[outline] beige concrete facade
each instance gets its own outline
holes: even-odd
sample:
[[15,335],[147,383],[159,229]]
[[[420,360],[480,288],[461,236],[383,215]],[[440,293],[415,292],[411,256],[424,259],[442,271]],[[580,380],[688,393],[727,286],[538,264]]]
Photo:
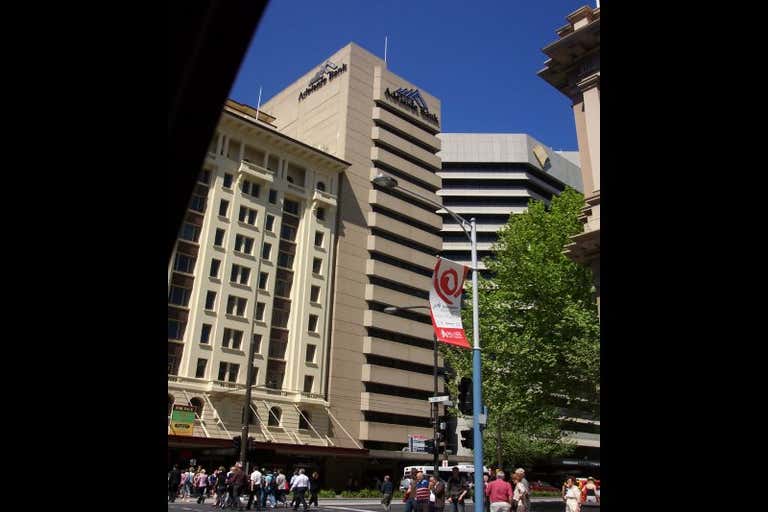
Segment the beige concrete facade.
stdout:
[[[339,183],[340,204],[331,325],[331,355],[329,393],[330,409],[353,437],[380,457],[402,458],[409,434],[431,435],[430,412],[426,399],[433,392],[432,361],[432,328],[426,308],[409,313],[388,314],[381,311],[385,306],[426,306],[431,272],[441,245],[441,218],[431,206],[417,202],[395,191],[376,189],[370,180],[379,173],[394,177],[402,188],[439,200],[441,162],[439,156],[440,100],[388,70],[385,62],[352,42],[332,55],[262,105],[264,110],[275,116],[278,131],[350,162]],[[337,431],[333,441],[340,446],[354,446]]]
[[230,439],[240,432],[250,344],[254,343],[251,436],[258,442],[333,447],[334,428],[327,407],[333,268],[341,176],[349,163],[276,132],[273,117],[229,100],[223,111],[197,183],[169,267],[169,337],[168,382],[169,416],[172,404],[194,404],[199,412],[192,437],[213,440]]
[[590,267],[594,276],[598,309],[600,304],[600,8],[593,9],[586,5],[567,16],[568,24],[556,31],[560,39],[541,50],[550,58],[538,75],[572,100],[579,150],[579,158],[584,181],[585,206],[581,219],[584,224],[584,232],[572,238],[573,242],[566,246],[566,254],[575,261]]

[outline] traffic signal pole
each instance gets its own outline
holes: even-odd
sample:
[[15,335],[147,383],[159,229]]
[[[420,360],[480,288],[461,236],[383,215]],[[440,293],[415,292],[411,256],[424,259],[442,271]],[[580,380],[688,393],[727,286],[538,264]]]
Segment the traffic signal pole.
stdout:
[[[433,473],[436,479],[439,473],[438,467],[439,459],[439,441],[438,437],[439,421],[439,403],[435,401],[433,404],[433,414],[434,420],[433,437],[434,441],[433,460]],[[438,376],[437,372],[438,368],[438,340],[435,334],[433,335],[434,343],[434,367],[433,371],[434,383],[434,397],[438,397]]]

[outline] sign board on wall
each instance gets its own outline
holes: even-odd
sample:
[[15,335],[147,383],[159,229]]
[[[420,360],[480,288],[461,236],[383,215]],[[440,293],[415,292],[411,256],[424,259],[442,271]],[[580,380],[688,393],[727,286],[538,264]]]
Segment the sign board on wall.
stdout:
[[174,435],[189,436],[193,435],[195,415],[195,408],[188,405],[174,405],[171,416],[170,433]]

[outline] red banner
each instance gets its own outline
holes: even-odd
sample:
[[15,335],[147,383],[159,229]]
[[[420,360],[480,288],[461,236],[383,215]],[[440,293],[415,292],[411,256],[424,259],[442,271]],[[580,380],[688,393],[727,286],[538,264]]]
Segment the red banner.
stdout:
[[455,262],[438,257],[433,275],[432,286],[430,293],[430,312],[435,335],[439,341],[464,348],[472,348],[466,337],[461,320],[461,302],[464,280],[469,268]]

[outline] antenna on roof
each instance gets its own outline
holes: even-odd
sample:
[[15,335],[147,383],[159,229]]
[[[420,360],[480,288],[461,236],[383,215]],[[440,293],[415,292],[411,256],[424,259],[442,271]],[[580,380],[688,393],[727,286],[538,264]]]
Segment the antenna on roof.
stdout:
[[256,111],[256,119],[258,122],[259,118],[258,119],[259,114],[260,102],[262,90],[262,86],[260,84],[259,91],[257,104]]
[[387,62],[387,52],[388,40],[388,36],[385,35],[385,42],[384,57],[385,65]]

